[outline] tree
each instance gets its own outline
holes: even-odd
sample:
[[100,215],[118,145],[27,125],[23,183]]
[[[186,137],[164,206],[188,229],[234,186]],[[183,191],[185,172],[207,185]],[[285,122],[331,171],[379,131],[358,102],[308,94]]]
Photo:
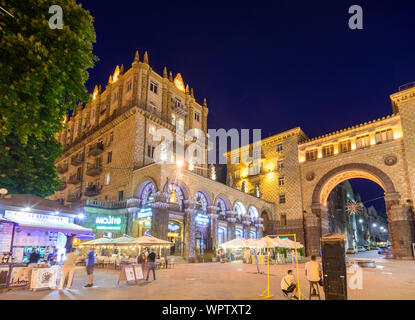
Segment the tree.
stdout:
[[[73,0],[64,0],[56,1],[38,0],[12,1],[0,0],[0,6],[11,14],[0,15],[0,186],[8,189],[10,193],[29,193],[41,196],[51,195],[59,184],[55,161],[62,153],[62,148],[55,138],[55,134],[63,129],[63,119],[68,110],[74,110],[79,101],[86,102],[89,98],[85,85],[88,75],[87,69],[92,67],[97,59],[92,52],[95,35],[92,18],[89,13]],[[63,29],[50,29],[49,20],[52,16],[49,12],[49,8],[56,3],[63,9]]]

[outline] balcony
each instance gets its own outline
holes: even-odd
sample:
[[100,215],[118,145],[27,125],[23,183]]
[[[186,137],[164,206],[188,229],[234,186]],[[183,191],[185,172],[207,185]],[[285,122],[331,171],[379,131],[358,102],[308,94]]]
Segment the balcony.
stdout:
[[98,185],[92,184],[94,185],[89,185],[86,189],[84,193],[85,196],[95,196],[101,193],[102,188],[103,187]]
[[66,162],[65,164],[59,165],[58,164],[57,169],[58,173],[62,174],[68,171],[68,165]]
[[104,151],[104,144],[101,142],[100,142],[93,145],[89,148],[88,156],[96,156],[100,154]]
[[66,182],[63,183],[59,186],[57,190],[60,191],[64,191],[62,190],[66,189],[66,185],[67,187]]
[[115,209],[126,208],[126,202],[125,200],[121,201],[116,201],[116,202],[100,200],[92,199],[85,199],[84,202],[84,206],[95,207],[104,208]]
[[77,184],[81,182],[81,176],[80,176],[76,174],[72,175],[71,175],[68,180],[68,183],[71,184]]
[[73,193],[68,195],[67,201],[70,202],[74,203],[75,202],[79,202],[81,199],[81,193]]
[[88,164],[87,171],[86,169],[86,174],[89,176],[96,176],[102,173],[102,167],[98,164]]
[[77,155],[72,157],[71,160],[71,164],[74,166],[78,166],[82,164],[84,160],[84,155],[85,154],[81,153]]

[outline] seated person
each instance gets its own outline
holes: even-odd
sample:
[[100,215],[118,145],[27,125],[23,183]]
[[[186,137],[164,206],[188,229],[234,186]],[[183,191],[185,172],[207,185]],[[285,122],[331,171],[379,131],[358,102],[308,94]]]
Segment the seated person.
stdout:
[[291,299],[298,299],[298,297],[296,297],[297,287],[295,279],[294,281],[294,277],[292,274],[292,270],[288,270],[288,274],[282,279],[281,284],[281,288],[284,295],[288,300],[289,298],[288,294],[291,293],[292,293]]

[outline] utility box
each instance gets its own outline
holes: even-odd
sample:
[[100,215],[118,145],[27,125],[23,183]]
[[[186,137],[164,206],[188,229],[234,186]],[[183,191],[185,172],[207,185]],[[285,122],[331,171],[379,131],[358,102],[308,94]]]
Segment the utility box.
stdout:
[[325,300],[347,300],[347,289],[346,266],[345,243],[345,236],[341,234],[328,234],[321,237],[322,260]]

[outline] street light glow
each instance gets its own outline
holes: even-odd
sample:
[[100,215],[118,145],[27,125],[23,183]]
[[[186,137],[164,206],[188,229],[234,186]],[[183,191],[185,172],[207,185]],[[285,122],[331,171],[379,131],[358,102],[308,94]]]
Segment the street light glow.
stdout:
[[78,214],[78,218],[82,220],[83,218],[84,220],[85,216],[83,213],[79,213],[81,214]]
[[177,160],[176,164],[178,168],[181,168],[183,165],[183,161],[181,160]]
[[372,226],[375,227],[378,225],[375,223],[374,222]]
[[360,219],[359,222],[362,223],[363,223],[363,219]]

